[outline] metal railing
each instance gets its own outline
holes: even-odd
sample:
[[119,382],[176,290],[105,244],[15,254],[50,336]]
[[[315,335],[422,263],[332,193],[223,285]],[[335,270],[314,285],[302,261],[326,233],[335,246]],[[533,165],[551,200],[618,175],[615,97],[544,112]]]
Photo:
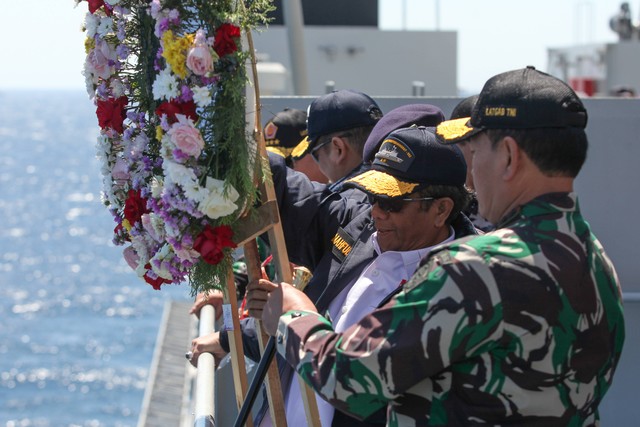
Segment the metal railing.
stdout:
[[[214,384],[215,362],[213,355],[210,353],[203,353],[199,355],[197,362],[197,372],[195,382],[195,390],[194,427],[211,427],[215,426],[214,415]],[[214,333],[215,315],[215,308],[211,305],[206,305],[201,308],[198,337],[200,337]]]

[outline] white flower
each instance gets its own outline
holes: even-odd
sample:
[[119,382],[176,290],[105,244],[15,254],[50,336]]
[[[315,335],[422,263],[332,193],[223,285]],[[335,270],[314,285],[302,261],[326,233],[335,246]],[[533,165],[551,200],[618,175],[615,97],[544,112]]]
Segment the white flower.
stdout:
[[116,78],[115,78],[111,80],[110,86],[114,97],[117,98],[122,96],[125,95],[125,87],[121,80]]
[[108,34],[112,32],[113,28],[113,19],[109,17],[103,17],[100,21],[96,30],[98,34],[102,37],[104,37]]
[[143,227],[150,237],[157,242],[161,242],[165,240],[164,231],[164,222],[161,217],[155,214],[151,213],[146,213],[141,216],[141,220]]
[[193,170],[175,162],[165,159],[163,162],[163,168],[167,183],[171,183],[179,185],[184,189],[197,185],[197,178]]
[[175,252],[177,257],[182,261],[190,262],[194,263],[199,259],[200,255],[197,251],[192,248],[187,247],[183,247],[183,248],[178,250],[179,249],[173,248]]
[[131,142],[129,149],[130,151],[130,155],[135,158],[142,155],[147,147],[149,143],[149,138],[144,132],[140,132],[142,133],[137,134]]
[[120,0],[105,0],[105,2],[112,6],[114,6],[118,4],[119,2],[120,4]]
[[212,103],[212,98],[210,90],[205,86],[202,87],[196,86],[192,88],[194,101],[198,107],[204,107]]
[[155,99],[159,100],[164,99],[169,100],[178,96],[179,94],[179,87],[177,79],[173,76],[168,68],[165,68],[158,74],[156,79],[153,84],[153,95]]
[[149,250],[144,239],[139,237],[135,237],[137,238],[132,238],[131,244],[135,252],[139,258],[138,263],[139,261],[138,267],[136,270],[138,276],[143,277],[146,272],[145,266],[149,261]]
[[91,99],[92,101],[95,96],[95,86],[93,81],[93,77],[91,71],[87,69],[87,65],[85,62],[85,67],[81,74],[84,76],[85,80],[85,88],[89,97],[90,101]]
[[150,262],[153,272],[163,279],[172,280],[173,278],[169,269],[170,262],[175,256],[170,245],[165,243],[156,253],[152,258]]
[[156,21],[159,15],[159,14],[162,9],[162,7],[159,0],[153,0],[150,5],[150,14]]
[[151,181],[151,193],[153,198],[158,199],[161,197],[162,192],[164,185],[163,186],[163,181],[158,177],[154,177]]
[[85,17],[84,25],[86,32],[87,37],[92,38],[95,36],[98,26],[100,22],[100,18],[97,16],[88,12]]
[[199,210],[209,217],[213,219],[219,218],[233,213],[237,209],[237,205],[234,202],[239,198],[239,194],[233,187],[229,185],[225,196],[224,193],[224,181],[218,180],[207,176],[206,185],[206,189],[203,200],[199,204]]

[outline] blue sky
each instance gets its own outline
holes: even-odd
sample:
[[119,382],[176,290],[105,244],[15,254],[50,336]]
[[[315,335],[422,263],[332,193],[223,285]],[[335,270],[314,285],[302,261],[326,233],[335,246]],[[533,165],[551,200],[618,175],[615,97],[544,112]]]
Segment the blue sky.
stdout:
[[[546,49],[577,44],[613,42],[617,36],[609,29],[608,20],[619,10],[620,0],[541,0],[533,1],[509,0],[379,0],[380,26],[384,29],[433,30],[435,29],[458,31],[458,86],[467,92],[478,92],[489,77],[503,71],[533,65],[542,70],[546,70]],[[76,8],[74,0],[1,0],[0,15],[4,24],[0,27],[0,89],[84,88],[84,80],[81,74],[84,58],[83,35],[80,29],[87,6],[86,1]],[[630,1],[633,18],[640,18],[640,4]]]

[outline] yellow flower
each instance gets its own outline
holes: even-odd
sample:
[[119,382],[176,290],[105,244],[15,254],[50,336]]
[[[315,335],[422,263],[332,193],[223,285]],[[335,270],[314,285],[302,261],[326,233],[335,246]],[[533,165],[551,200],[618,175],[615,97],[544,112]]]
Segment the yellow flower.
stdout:
[[126,229],[130,236],[130,232],[132,228],[132,227],[130,223],[127,219],[123,219],[122,224],[122,226]]
[[164,133],[161,126],[156,126],[156,139],[157,141],[161,141],[162,138]]
[[89,37],[86,37],[84,45],[86,54],[88,54],[95,46],[95,41],[93,38]]
[[187,34],[182,37],[176,37],[171,30],[167,30],[162,36],[163,48],[163,52],[162,56],[165,58],[173,73],[183,79],[186,77],[187,73],[186,60],[188,52],[192,45],[195,38],[195,34]]

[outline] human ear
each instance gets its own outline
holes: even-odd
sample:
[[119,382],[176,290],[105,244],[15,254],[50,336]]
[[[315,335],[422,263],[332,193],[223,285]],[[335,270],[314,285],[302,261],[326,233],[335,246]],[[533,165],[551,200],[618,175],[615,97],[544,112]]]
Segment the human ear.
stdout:
[[337,163],[347,156],[347,141],[340,137],[336,136],[332,138],[331,144],[333,149],[335,153],[335,157],[334,161]]
[[514,138],[508,136],[504,138],[503,151],[502,155],[505,156],[506,161],[505,166],[503,173],[503,177],[506,181],[513,179],[516,175],[521,166],[521,150]]
[[442,227],[446,224],[446,220],[449,218],[450,214],[454,207],[454,203],[452,199],[448,197],[444,197],[436,200],[433,207],[436,209],[436,215],[434,219],[434,226],[438,227]]

